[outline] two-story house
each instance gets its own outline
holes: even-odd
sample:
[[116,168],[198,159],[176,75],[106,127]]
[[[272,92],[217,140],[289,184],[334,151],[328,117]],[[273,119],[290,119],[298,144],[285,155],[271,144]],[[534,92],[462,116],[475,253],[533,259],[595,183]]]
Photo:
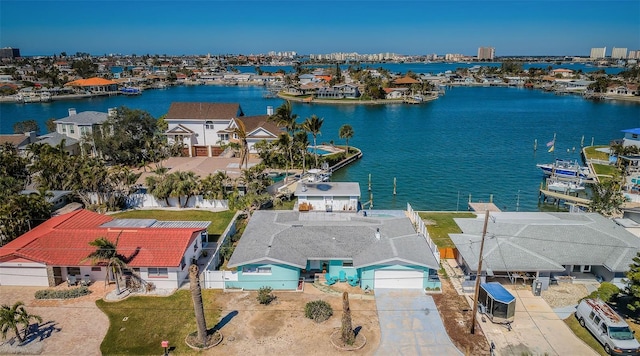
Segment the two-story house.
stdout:
[[224,150],[224,146],[232,142],[237,142],[238,137],[234,133],[234,129],[238,127],[237,120],[243,121],[250,153],[255,153],[253,147],[255,143],[264,140],[276,140],[281,130],[275,124],[268,120],[270,112],[266,115],[247,117],[238,103],[196,103],[178,102],[171,105],[165,119],[168,125],[168,129],[165,133],[168,139],[169,144],[178,143],[183,144],[185,152],[190,157],[200,156],[205,157],[212,157],[219,156]]
[[56,127],[56,131],[38,137],[40,143],[45,143],[53,146],[57,146],[64,140],[65,150],[71,154],[76,155],[82,153],[82,140],[86,137],[90,137],[97,126],[102,125],[108,118],[116,113],[116,109],[109,109],[108,113],[93,111],[87,111],[78,113],[75,108],[68,109],[68,116],[54,121]]

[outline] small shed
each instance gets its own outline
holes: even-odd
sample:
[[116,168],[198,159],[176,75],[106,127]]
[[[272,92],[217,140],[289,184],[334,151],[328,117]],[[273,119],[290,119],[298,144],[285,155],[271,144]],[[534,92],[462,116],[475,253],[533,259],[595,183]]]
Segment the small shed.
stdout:
[[516,298],[498,282],[490,282],[488,283],[481,283],[480,289],[478,295],[478,301],[480,306],[480,310],[490,318],[492,322],[499,323],[509,323],[514,321]]

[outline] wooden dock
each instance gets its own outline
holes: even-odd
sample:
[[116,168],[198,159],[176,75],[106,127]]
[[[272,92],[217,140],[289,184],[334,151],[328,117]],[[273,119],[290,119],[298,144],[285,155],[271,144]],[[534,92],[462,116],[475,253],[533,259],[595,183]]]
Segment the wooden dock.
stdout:
[[549,198],[553,198],[558,202],[563,201],[579,206],[587,208],[590,206],[591,200],[570,195],[560,193],[551,191],[544,189],[540,189],[540,195],[545,202]]
[[468,205],[470,211],[479,212],[484,212],[488,210],[490,212],[501,212],[501,211],[494,203],[490,202],[484,202],[486,203],[481,202],[477,203],[469,202]]

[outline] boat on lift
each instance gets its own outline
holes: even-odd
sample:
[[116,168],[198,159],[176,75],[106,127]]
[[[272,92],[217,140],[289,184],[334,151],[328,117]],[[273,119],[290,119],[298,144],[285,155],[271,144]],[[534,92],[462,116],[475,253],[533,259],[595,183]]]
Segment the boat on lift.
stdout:
[[553,163],[537,164],[536,166],[542,170],[544,175],[549,177],[554,176],[562,178],[580,178],[587,179],[590,175],[590,171],[588,167],[581,166],[577,161],[573,161],[557,159]]

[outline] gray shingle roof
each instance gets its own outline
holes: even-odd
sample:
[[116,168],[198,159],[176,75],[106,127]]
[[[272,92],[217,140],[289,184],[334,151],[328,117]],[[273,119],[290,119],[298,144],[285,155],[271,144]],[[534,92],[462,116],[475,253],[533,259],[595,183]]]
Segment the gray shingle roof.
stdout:
[[92,111],[85,111],[76,114],[68,116],[64,118],[53,121],[56,123],[74,123],[78,125],[84,125],[101,124],[109,118],[107,113]]
[[[640,248],[640,239],[608,219],[596,213],[581,214],[561,213],[491,213],[492,218],[488,223],[483,261],[483,270],[490,268],[494,271],[533,271],[538,270],[563,271],[562,265],[602,265],[615,272],[625,272]],[[449,235],[467,263],[471,268],[477,268],[478,259],[484,219],[483,215],[475,219],[454,219],[464,233]]]
[[[423,237],[417,234],[409,219],[405,217],[373,218],[359,218],[354,214],[352,219],[341,220],[315,219],[301,219],[301,214],[325,214],[321,212],[302,213],[291,211],[255,211],[252,216],[228,264],[229,268],[247,264],[268,262],[285,264],[305,269],[308,259],[320,259],[333,260],[352,259],[354,267],[359,268],[377,264],[386,264],[417,265],[437,269],[438,264]],[[377,228],[380,232],[380,239],[375,238]]]

